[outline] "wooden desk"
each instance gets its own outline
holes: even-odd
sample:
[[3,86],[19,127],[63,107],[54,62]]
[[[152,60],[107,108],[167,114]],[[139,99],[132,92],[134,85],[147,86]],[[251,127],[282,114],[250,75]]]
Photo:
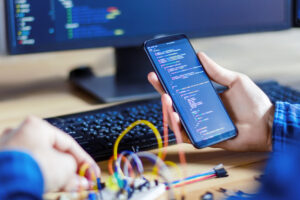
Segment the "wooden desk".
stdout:
[[[112,48],[87,50],[16,56],[0,57],[0,133],[7,127],[15,127],[28,115],[36,115],[42,118],[64,114],[94,109],[106,106],[96,104],[93,99],[70,86],[66,80],[68,72],[73,68],[79,65],[91,65],[99,75],[107,75],[114,72],[113,65]],[[205,52],[220,64],[234,70],[245,73],[255,79],[275,79],[285,84],[290,84],[300,88],[299,80],[300,74],[300,29],[292,29],[286,31],[218,37],[199,39],[192,41],[196,49]],[[196,199],[207,190],[214,191],[220,187],[252,191],[259,185],[253,178],[260,173],[265,163],[267,155],[263,153],[234,153],[221,150],[208,148],[203,150],[196,150],[189,145],[183,145],[187,153],[187,159],[189,163],[188,170],[189,175],[195,174],[208,169],[220,163],[224,163],[230,174],[229,178],[211,180],[191,185],[186,188],[189,199]],[[177,146],[169,147],[170,160],[177,160],[176,151]],[[105,172],[106,162],[100,164]]]

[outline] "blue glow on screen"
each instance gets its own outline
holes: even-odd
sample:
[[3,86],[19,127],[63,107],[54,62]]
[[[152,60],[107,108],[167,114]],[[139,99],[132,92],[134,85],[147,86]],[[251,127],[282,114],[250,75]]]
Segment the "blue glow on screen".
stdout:
[[210,139],[216,136],[236,130],[224,108],[207,75],[187,39],[180,39],[172,42],[160,44],[148,47],[148,51],[150,54],[153,61],[157,67],[156,67],[175,104],[177,109],[181,114],[182,119],[187,123],[185,127],[189,127],[189,131],[196,142]]
[[297,14],[299,22],[300,20],[300,1],[298,0],[297,5],[298,5],[297,8],[298,6],[297,10],[298,16]]
[[220,0],[194,1],[172,0],[153,0],[149,1],[133,0],[110,0],[108,1],[100,0],[7,0],[7,17],[9,33],[9,39],[10,53],[15,54],[72,49],[87,48],[103,46],[116,46],[118,47],[140,45],[146,40],[158,34],[167,34],[186,33],[189,37],[215,35],[243,32],[268,28],[288,26],[287,15],[288,17],[286,0],[228,0],[224,1]]

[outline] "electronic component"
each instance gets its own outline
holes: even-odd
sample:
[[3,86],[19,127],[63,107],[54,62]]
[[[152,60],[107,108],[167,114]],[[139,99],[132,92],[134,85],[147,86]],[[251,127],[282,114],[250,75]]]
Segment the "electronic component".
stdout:
[[[50,123],[71,135],[94,159],[98,161],[108,159],[112,154],[113,145],[121,131],[123,130],[133,122],[140,119],[146,119],[153,123],[158,129],[161,134],[163,132],[162,113],[160,99],[151,99],[122,104],[103,109],[56,117],[47,119]],[[130,150],[136,152],[157,148],[157,144],[156,139],[150,130],[143,125],[141,125],[131,130],[124,138],[120,144],[120,150]],[[258,86],[267,94],[273,103],[277,101],[285,101],[293,103],[300,103],[300,92],[281,85],[274,81],[269,81],[265,82],[257,82]],[[168,141],[171,144],[175,144],[176,140],[173,132],[169,132]],[[225,89],[219,88],[219,92]],[[162,137],[164,139],[163,134]]]
[[212,193],[210,192],[206,192],[205,194],[201,196],[201,200],[214,200],[214,197]]
[[239,199],[250,198],[254,196],[254,194],[247,193],[240,190],[236,191],[223,188],[219,188],[218,192],[222,193],[226,196],[228,197],[229,196],[234,198],[235,199]]
[[226,177],[228,176],[227,172],[224,168],[223,164],[220,164],[214,168],[213,169],[209,171],[204,173],[198,174],[184,178],[183,179],[171,182],[172,186],[176,188],[179,187],[181,187],[185,185],[195,183],[201,181],[207,180],[213,178],[221,178]]
[[[60,200],[76,200],[80,199],[89,200],[99,200],[106,199],[125,200],[129,199],[133,200],[146,199],[157,199],[167,191],[168,199],[177,199],[173,187],[179,187],[196,182],[219,176],[218,172],[227,174],[227,173],[222,164],[219,165],[207,172],[189,177],[183,178],[180,180],[171,182],[172,176],[167,165],[171,165],[179,170],[179,174],[182,174],[180,168],[178,168],[176,164],[165,160],[164,152],[162,148],[163,141],[156,127],[151,122],[144,120],[137,120],[124,129],[114,143],[112,162],[108,161],[109,168],[113,168],[114,170],[108,178],[105,183],[101,183],[101,171],[96,170],[95,166],[84,162],[79,169],[79,176],[87,178],[89,185],[89,190],[84,190],[79,186],[77,192],[58,195]],[[145,125],[151,129],[157,140],[158,146],[158,153],[157,155],[147,152],[140,152],[136,153],[129,151],[125,151],[119,152],[119,145],[122,140],[130,131],[132,129],[141,124]],[[153,181],[146,178],[143,164],[141,159],[146,159],[153,164],[152,177],[157,177]],[[167,120],[165,120],[167,116],[166,107],[164,103],[162,107],[163,113],[163,117],[164,135],[167,135]],[[178,155],[184,158],[179,160],[185,169],[186,165],[185,154],[179,150]],[[177,143],[181,143],[182,139],[180,132],[175,130],[175,134]],[[182,189],[181,196],[183,200],[185,196]],[[128,173],[131,169],[134,173]],[[165,142],[165,147],[167,147],[167,142]],[[113,167],[109,165],[115,165]]]
[[217,166],[213,169],[215,173],[217,178],[227,177],[228,176],[227,172],[224,168],[223,164],[221,164]]
[[254,179],[259,182],[262,182],[265,176],[266,175],[262,174],[258,176],[255,176]]
[[[143,199],[152,200],[158,199],[161,196],[166,192],[166,188],[164,184],[161,184],[157,185],[145,187],[143,187],[140,189],[134,190],[130,198],[130,200],[139,200]],[[124,200],[129,199],[127,195],[118,194],[118,192],[115,192],[108,189],[105,189],[101,192],[103,196],[103,199],[108,200],[116,200],[114,199],[120,200]]]
[[[138,190],[134,190],[134,191],[129,199],[127,195],[124,195],[118,192],[119,191],[114,191],[107,188],[103,189],[101,192],[93,191],[87,191],[80,193],[66,193],[60,194],[58,199],[61,200],[128,200],[126,199],[135,200],[140,200],[144,199],[151,200],[155,200],[162,196],[163,196],[166,191],[166,188],[164,184],[160,184],[149,187],[151,186],[142,188],[144,189]],[[47,195],[45,199],[53,199],[48,197]]]

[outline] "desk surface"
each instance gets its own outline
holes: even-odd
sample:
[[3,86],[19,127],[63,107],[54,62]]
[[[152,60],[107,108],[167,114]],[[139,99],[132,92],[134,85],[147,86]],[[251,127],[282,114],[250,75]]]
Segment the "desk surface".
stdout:
[[[67,83],[66,77],[69,71],[79,65],[91,65],[99,76],[104,76],[114,73],[112,48],[99,49],[39,54],[4,57],[0,57],[0,132],[7,127],[14,127],[28,115],[36,115],[42,118],[64,114],[94,109],[106,106],[97,104],[92,98],[78,91]],[[292,29],[286,31],[207,38],[192,40],[193,44],[197,50],[205,52],[220,64],[234,70],[242,72],[257,80],[262,79],[274,79],[284,84],[292,85],[300,89],[300,36],[300,29]],[[196,199],[207,190],[214,191],[220,187],[239,190],[252,191],[259,185],[253,178],[260,174],[267,158],[266,153],[234,153],[221,150],[208,148],[203,150],[196,150],[189,145],[182,145],[187,153],[188,171],[190,175],[209,169],[218,164],[223,162],[230,175],[228,178],[211,180],[191,185],[186,188],[189,199]],[[176,145],[168,149],[170,153],[169,158],[177,162]],[[101,166],[105,172],[106,163],[102,162]]]

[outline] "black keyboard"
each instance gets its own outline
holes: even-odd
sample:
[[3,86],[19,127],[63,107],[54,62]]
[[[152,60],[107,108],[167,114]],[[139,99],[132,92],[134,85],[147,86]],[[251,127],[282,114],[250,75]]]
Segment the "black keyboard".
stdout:
[[[107,159],[111,156],[114,143],[120,133],[133,122],[140,119],[148,120],[156,125],[161,134],[163,131],[162,126],[162,118],[161,103],[159,98],[156,99],[144,100],[122,104],[102,109],[74,114],[45,119],[49,122],[72,136],[96,161],[99,161]],[[156,139],[151,129],[143,125],[139,125],[129,132],[122,140],[119,147],[120,150],[130,150],[135,152],[153,149],[157,147]],[[274,81],[267,81],[265,82],[258,82],[257,84],[269,97],[272,102],[281,101],[286,101],[292,103],[300,103],[300,92],[285,86],[283,86]],[[173,145],[176,141],[174,134],[169,130],[169,143]],[[218,92],[224,91],[224,88],[217,88]]]

